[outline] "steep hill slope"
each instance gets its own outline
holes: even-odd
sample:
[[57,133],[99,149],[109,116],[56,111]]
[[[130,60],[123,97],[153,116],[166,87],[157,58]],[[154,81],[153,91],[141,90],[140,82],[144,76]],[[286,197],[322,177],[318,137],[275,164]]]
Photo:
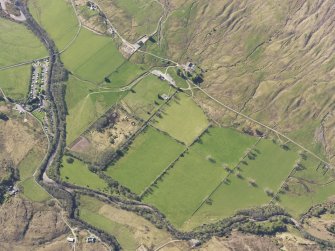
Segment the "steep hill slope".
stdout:
[[[335,4],[332,0],[318,1],[262,1],[258,0],[252,1],[214,1],[169,0],[165,3],[170,12],[169,17],[163,25],[159,50],[155,48],[162,55],[182,63],[189,61],[197,63],[205,72],[205,81],[202,86],[211,95],[233,108],[281,131],[305,146],[321,155],[326,153],[329,158],[333,158],[335,140],[333,127],[335,120],[333,115],[334,105],[334,74],[335,58],[334,54],[335,10]],[[221,121],[223,114],[215,110],[216,114],[212,113],[215,119]],[[212,107],[203,99],[201,104]]]

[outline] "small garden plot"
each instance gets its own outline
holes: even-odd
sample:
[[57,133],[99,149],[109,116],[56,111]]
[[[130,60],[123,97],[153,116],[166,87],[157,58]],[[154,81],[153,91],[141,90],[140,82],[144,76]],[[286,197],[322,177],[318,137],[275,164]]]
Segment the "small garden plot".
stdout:
[[110,107],[118,102],[126,93],[122,92],[93,92],[95,86],[89,83],[80,81],[72,77],[71,76],[67,84],[66,101],[68,109],[67,124],[67,144],[71,143],[77,138],[97,119],[107,111]]
[[169,96],[173,94],[174,90],[166,83],[168,82],[163,81],[152,75],[150,75],[141,80],[133,89],[122,101],[123,104],[127,110],[142,119],[147,120],[165,101],[159,96],[165,94]]
[[65,49],[68,44],[74,39],[77,32],[79,28],[79,24],[70,1],[66,0],[30,0],[28,3],[29,10],[30,10],[35,20],[44,28],[54,41],[58,49],[61,50]]
[[94,173],[89,170],[87,165],[79,160],[66,156],[62,160],[62,166],[60,170],[60,175],[62,180],[69,183],[79,186],[86,187],[96,190],[106,192],[108,191],[107,185],[105,181],[101,179],[98,175]]
[[108,162],[108,157],[112,155],[116,150],[121,145],[133,134],[136,132],[140,125],[138,121],[137,121],[124,111],[119,108],[113,108],[101,117],[89,128],[85,134],[77,139],[71,146],[71,151],[79,153],[81,157],[89,162],[94,163],[102,164],[103,163]]
[[153,128],[149,127],[145,132],[138,136],[125,154],[116,164],[109,167],[106,172],[114,179],[119,181],[123,185],[129,188],[135,193],[139,194],[154,181],[171,162],[173,162],[184,149],[184,146],[178,143],[168,136],[161,133]]
[[298,158],[298,153],[291,150],[285,150],[271,141],[267,140],[261,140],[253,149],[245,159],[221,185],[213,194],[194,216],[189,223],[190,227],[212,221],[216,221],[225,217],[231,216],[239,210],[262,205],[270,202],[272,198],[293,169]]
[[286,209],[291,214],[295,217],[299,217],[303,213],[307,212],[310,207],[316,204],[324,202],[335,194],[335,172],[331,170],[327,170],[323,164],[312,156],[306,153],[299,163],[300,164],[296,171],[288,180],[284,186],[279,196],[278,203]]
[[[80,78],[97,83],[103,82],[105,78],[120,67],[124,63],[131,64],[125,60],[118,50],[113,40],[107,37],[97,35],[92,32],[85,29],[82,29],[74,43],[61,55],[63,61],[65,65],[72,73],[80,76]],[[121,84],[125,84],[124,82],[120,82]],[[119,87],[118,85],[113,87]]]
[[228,174],[227,164],[231,170],[239,161],[244,152],[256,142],[257,138],[248,136],[240,133],[233,129],[221,128],[210,128],[173,167],[168,172],[151,192],[144,200],[156,206],[165,213],[172,222],[180,226],[192,216],[192,215],[201,204]]
[[[0,21],[0,28],[1,32],[0,39],[0,49],[1,53],[0,62],[0,66],[7,66],[47,56],[48,52],[36,36],[22,24],[20,24],[1,18]],[[30,77],[30,70],[29,75]],[[3,80],[3,78],[0,79]]]
[[188,145],[192,143],[208,126],[209,123],[204,113],[191,98],[183,94],[177,94],[174,99],[170,101],[163,111],[158,115],[152,125],[163,131],[167,133],[176,139],[183,142]]

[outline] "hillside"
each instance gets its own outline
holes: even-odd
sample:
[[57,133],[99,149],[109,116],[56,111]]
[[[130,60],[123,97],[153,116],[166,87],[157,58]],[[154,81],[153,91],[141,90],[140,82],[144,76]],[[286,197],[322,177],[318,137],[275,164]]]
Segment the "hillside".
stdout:
[[[284,133],[315,152],[327,155],[328,159],[333,159],[335,134],[333,127],[335,120],[333,115],[334,105],[334,73],[335,59],[333,55],[334,49],[334,1],[231,1],[188,1],[172,0],[164,1],[169,11],[169,17],[163,25],[160,48],[147,47],[148,51],[152,50],[181,63],[192,61],[205,70],[205,80],[202,86],[208,93],[225,104],[247,115]],[[212,112],[214,106],[203,99],[200,103],[205,107],[209,106],[208,110],[217,121],[223,121],[224,110]],[[234,118],[235,122],[244,122]]]

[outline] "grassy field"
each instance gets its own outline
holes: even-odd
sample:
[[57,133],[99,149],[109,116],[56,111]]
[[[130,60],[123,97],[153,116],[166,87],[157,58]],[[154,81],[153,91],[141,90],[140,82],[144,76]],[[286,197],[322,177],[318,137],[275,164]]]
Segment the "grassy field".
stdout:
[[48,33],[54,41],[56,45],[59,50],[63,50],[72,40],[75,36],[79,27],[79,25],[72,6],[70,1],[66,0],[30,0],[28,3],[29,10],[30,10],[33,16],[38,22]]
[[[79,76],[83,79],[97,83],[103,82],[105,77],[108,77],[111,73],[115,71],[124,64],[130,64],[129,62],[125,61],[112,39],[107,37],[97,35],[92,32],[85,29],[82,29],[74,43],[63,53],[61,57],[66,67],[73,73]],[[113,81],[110,85],[116,87]],[[125,83],[119,80],[119,84],[123,84]]]
[[30,200],[38,202],[42,202],[47,200],[51,198],[48,193],[41,188],[35,181],[33,177],[26,179],[25,181],[20,184],[23,188],[23,195]]
[[169,240],[169,236],[165,231],[156,229],[152,224],[136,214],[119,209],[103,203],[92,197],[81,195],[80,198],[79,217],[86,222],[115,236],[124,250],[135,250],[139,245],[144,244],[148,246],[156,245],[165,241]]
[[0,63],[0,67],[14,64],[35,59],[47,56],[48,54],[45,48],[35,35],[24,26],[24,25],[12,22],[2,18],[0,21],[0,28],[1,32],[0,37],[0,48],[1,52]]
[[153,204],[165,213],[171,222],[180,227],[186,221],[190,218],[192,214],[206,197],[208,196],[227,174],[222,165],[227,164],[232,167],[238,163],[240,158],[248,147],[252,146],[256,142],[256,138],[250,137],[242,134],[232,129],[220,128],[211,128],[208,132],[203,135],[198,142],[193,145],[188,153],[176,163],[174,167],[168,171],[167,175],[163,176],[163,181],[158,183],[157,187],[153,190],[152,194],[148,195],[144,200],[149,203]]
[[26,66],[22,66],[5,70],[1,71],[0,72],[0,86],[3,90],[5,93],[5,95],[16,100],[24,100],[28,93],[30,80],[31,76],[31,65],[24,65]]
[[187,82],[182,78],[177,75],[177,73],[176,68],[169,68],[167,72],[168,73],[169,73],[172,78],[176,81],[176,85],[180,88],[188,88],[189,86]]
[[161,114],[161,118],[157,116],[156,121],[153,125],[161,130],[166,132],[175,138],[187,144],[191,144],[208,125],[208,120],[203,112],[190,97],[182,94],[178,94],[165,108]]
[[110,166],[107,170],[107,172],[110,176],[118,181],[125,186],[130,188],[134,192],[140,194],[171,162],[177,158],[177,157],[184,149],[183,145],[179,144],[168,136],[161,133],[155,129],[149,127],[149,129],[144,133],[137,137],[123,158],[120,159],[114,166]]
[[128,94],[122,101],[128,109],[137,116],[145,120],[149,118],[159,107],[164,101],[157,96],[163,94],[171,95],[173,91],[168,85],[167,83],[160,80],[156,76],[149,75],[140,81],[133,89],[133,91]]
[[[235,172],[229,176],[227,182],[223,183],[210,198],[209,203],[205,203],[186,225],[187,229],[204,223],[216,221],[222,218],[233,215],[238,210],[258,206],[268,203],[272,197],[267,195],[265,189],[271,190],[275,193],[294,167],[295,162],[298,158],[297,152],[288,150],[288,151],[283,150],[280,146],[273,143],[267,140],[261,140],[253,151],[257,156],[253,159],[246,158],[245,164],[240,164],[240,170],[235,170]],[[252,186],[249,180],[254,180],[256,185]],[[237,171],[241,176],[237,177]]]
[[69,163],[67,162],[68,156],[63,156],[62,166],[60,170],[60,175],[63,181],[80,186],[85,187],[87,187],[94,190],[105,191],[106,193],[107,185],[104,180],[100,179],[98,175],[89,171],[87,165],[79,160],[75,159],[73,163]]
[[19,168],[20,180],[23,181],[33,176],[33,174],[37,168],[38,168],[42,161],[45,155],[45,152],[41,149],[34,147],[25,157],[19,164],[18,167]]
[[107,111],[109,107],[118,102],[126,93],[109,92],[97,93],[92,93],[95,88],[95,85],[85,82],[80,81],[71,76],[67,84],[66,101],[68,109],[67,124],[67,144],[69,144],[75,140],[79,135],[85,131],[86,128],[100,116]]
[[319,166],[320,162],[316,159],[309,155],[305,155],[308,157],[304,160],[305,159],[300,160],[304,170],[296,171],[287,183],[289,189],[283,189],[280,195],[278,203],[283,207],[291,214],[295,217],[299,217],[300,215],[304,213],[313,205],[324,202],[335,194],[335,175],[334,171],[329,170],[326,174],[324,168],[323,170],[322,165]]
[[125,86],[130,83],[146,71],[146,67],[145,65],[141,65],[133,64],[128,61],[126,61],[108,76],[108,80],[109,79],[111,83],[106,83],[106,82],[101,85],[101,87],[110,88]]

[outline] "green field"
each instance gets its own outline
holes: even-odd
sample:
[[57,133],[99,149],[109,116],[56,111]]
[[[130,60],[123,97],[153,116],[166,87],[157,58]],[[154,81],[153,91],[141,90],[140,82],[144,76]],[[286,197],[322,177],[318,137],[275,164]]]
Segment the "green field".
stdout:
[[163,176],[163,181],[158,184],[151,194],[144,198],[145,201],[158,207],[164,213],[165,213],[170,221],[180,227],[186,221],[190,218],[193,213],[202,202],[214,189],[223,179],[227,174],[222,165],[229,164],[231,168],[239,162],[239,158],[243,155],[247,148],[253,145],[257,139],[249,136],[244,135],[232,129],[220,128],[211,128],[208,132],[203,135],[198,142],[193,145],[187,154],[177,162],[173,168],[168,171],[167,175]]
[[161,99],[157,95],[165,94],[170,95],[174,92],[169,86],[166,82],[159,80],[156,76],[149,75],[143,79],[134,87],[132,92],[129,93],[122,101],[129,110],[137,116],[145,120],[149,118],[159,107],[159,106],[165,102]]
[[184,150],[184,146],[175,141],[168,136],[161,133],[155,129],[149,127],[145,133],[143,133],[137,137],[123,158],[120,159],[114,166],[110,166],[107,170],[107,173],[114,179],[118,180],[123,185],[130,188],[135,193],[140,194],[150,183],[154,181],[157,176]]
[[33,177],[27,179],[21,183],[20,184],[23,188],[23,195],[30,200],[38,202],[42,202],[47,200],[51,198],[49,194],[40,186],[37,184]]
[[175,81],[177,86],[180,88],[188,88],[189,86],[185,79],[182,78],[177,75],[177,71],[176,70],[178,69],[174,68],[169,68],[167,72]]
[[299,217],[300,215],[304,213],[313,205],[324,202],[329,198],[335,194],[335,175],[334,171],[329,170],[326,174],[322,166],[318,168],[320,161],[309,155],[305,155],[308,157],[304,160],[301,160],[301,164],[303,165],[303,170],[297,171],[294,173],[293,177],[289,179],[288,183],[288,190],[283,189],[280,195],[278,203],[283,207],[291,214],[295,217]]
[[60,170],[60,175],[63,181],[79,186],[86,187],[90,188],[90,189],[102,191],[106,191],[107,187],[107,185],[105,181],[101,179],[98,175],[94,173],[89,170],[87,165],[79,160],[75,159],[74,160],[73,164],[72,162],[71,164],[67,162],[68,156],[63,156],[62,166]]
[[30,0],[28,3],[29,10],[30,10],[35,20],[44,28],[54,41],[58,49],[62,50],[72,41],[76,34],[79,28],[79,25],[72,6],[70,1],[66,0]]
[[[253,152],[257,155],[254,160],[246,158],[246,164],[240,164],[240,170],[235,170],[235,173],[229,176],[227,182],[223,183],[210,198],[210,203],[205,203],[192,218],[188,228],[208,222],[213,222],[225,217],[231,216],[238,210],[262,205],[270,202],[272,197],[266,194],[265,189],[271,190],[275,193],[294,167],[295,162],[298,158],[297,152],[291,150],[285,151],[279,146],[268,140],[263,140],[258,143]],[[250,185],[248,181],[252,179],[256,182],[256,186]],[[242,177],[238,178],[236,175],[238,171]]]
[[30,200],[38,202],[42,202],[50,198],[49,194],[40,186],[35,182],[33,175],[35,171],[41,163],[44,157],[45,153],[39,149],[33,148],[18,165],[19,172],[20,178],[20,185],[23,189],[23,195]]
[[31,65],[29,64],[30,65],[26,65],[1,71],[0,72],[0,86],[3,90],[5,93],[5,95],[16,100],[24,100],[25,98],[28,94],[31,75]]
[[125,86],[129,84],[140,76],[145,72],[146,68],[146,66],[142,65],[133,64],[128,61],[126,61],[108,76],[108,78],[110,81],[110,83],[106,83],[101,84],[101,87],[106,88],[113,88],[118,87]]
[[75,79],[75,78],[71,76],[67,84],[66,99],[67,106],[68,110],[67,123],[67,144],[71,143],[85,131],[89,125],[106,112],[109,108],[120,100],[126,93],[122,92],[112,92],[92,93],[95,88],[95,85]]
[[[114,42],[111,38],[97,35],[92,32],[85,29],[82,29],[75,41],[61,56],[62,60],[69,71],[83,79],[97,83],[103,82],[105,77],[108,77],[111,73],[115,71],[123,64],[131,64],[126,61],[118,50]],[[120,84],[124,84],[121,80]],[[113,83],[109,84],[113,86]]]
[[152,124],[161,130],[166,132],[176,139],[181,141],[187,144],[191,144],[201,133],[208,125],[208,121],[205,115],[201,109],[192,99],[192,98],[182,94],[178,94],[164,109],[161,114],[161,118],[157,117],[156,120],[158,121]]
[[24,25],[12,22],[2,18],[0,20],[0,31],[1,29],[0,38],[0,48],[1,52],[0,63],[0,67],[28,61],[47,56],[48,54],[45,48],[35,35],[24,26]]
[[23,181],[33,176],[33,175],[35,171],[39,166],[42,162],[43,158],[44,158],[45,154],[44,152],[40,150],[35,148],[32,148],[32,149],[19,164],[18,167],[20,176],[20,180]]

